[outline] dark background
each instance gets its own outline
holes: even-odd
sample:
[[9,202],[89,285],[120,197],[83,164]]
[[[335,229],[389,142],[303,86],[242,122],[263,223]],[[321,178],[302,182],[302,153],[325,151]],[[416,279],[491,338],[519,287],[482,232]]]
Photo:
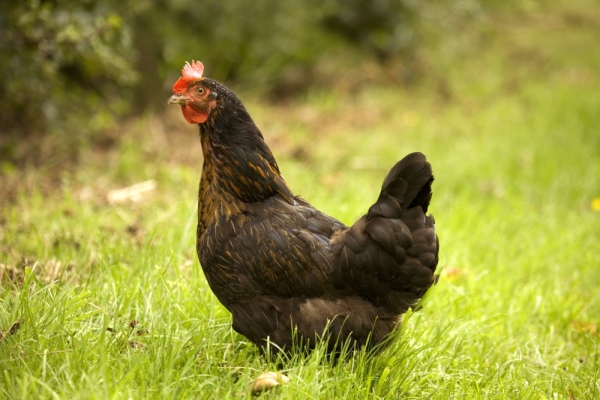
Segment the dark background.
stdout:
[[39,0],[23,2],[1,2],[0,16],[0,158],[17,167],[44,163],[58,154],[65,160],[78,160],[78,149],[92,143],[107,143],[105,133],[125,118],[162,109],[183,64],[193,58],[201,61],[206,65],[205,75],[276,102],[301,95],[312,88],[345,92],[368,83],[404,86],[413,85],[425,76],[437,77],[439,90],[444,90],[443,71],[437,70],[435,60],[427,56],[427,49],[443,47],[450,54],[461,55],[455,39],[462,34],[475,35],[485,40],[486,20],[497,10],[520,7],[518,2],[471,0],[448,1],[380,0],[366,2],[359,0],[220,1],[110,0]]

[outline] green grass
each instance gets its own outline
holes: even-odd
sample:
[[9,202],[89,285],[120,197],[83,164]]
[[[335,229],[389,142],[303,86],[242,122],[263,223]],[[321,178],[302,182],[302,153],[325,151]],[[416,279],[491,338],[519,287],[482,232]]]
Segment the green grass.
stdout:
[[[415,398],[600,399],[600,212],[591,205],[600,195],[600,60],[598,8],[577,2],[523,15],[501,15],[483,35],[465,32],[458,38],[469,44],[458,59],[437,52],[431,78],[412,89],[370,87],[359,92],[329,93],[315,91],[301,101],[283,105],[264,104],[250,96],[242,96],[271,145],[290,187],[321,209],[351,224],[376,198],[383,176],[395,161],[410,151],[424,151],[433,165],[436,178],[432,211],[436,218],[441,245],[441,281],[428,295],[422,310],[408,317],[392,346],[374,358],[359,352],[334,365],[321,352],[294,356],[283,369],[292,379],[289,385],[266,394],[268,398],[315,399]],[[45,169],[6,172],[2,179],[20,185],[13,202],[3,202],[0,214],[0,328],[4,333],[0,345],[0,398],[240,398],[257,375],[277,366],[260,357],[256,348],[230,328],[230,317],[209,290],[194,252],[196,194],[202,156],[196,133],[173,108],[165,118],[150,115],[119,129],[118,147],[108,151],[89,148],[76,169],[56,173]],[[149,179],[158,185],[139,202],[108,203],[108,191]]]

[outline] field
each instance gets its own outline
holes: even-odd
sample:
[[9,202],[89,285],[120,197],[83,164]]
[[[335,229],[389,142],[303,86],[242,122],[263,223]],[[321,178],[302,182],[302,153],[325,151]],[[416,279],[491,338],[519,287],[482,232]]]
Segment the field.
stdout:
[[[440,279],[424,301],[421,310],[405,317],[400,334],[388,349],[376,356],[358,352],[335,364],[318,351],[284,360],[283,372],[292,379],[288,385],[266,393],[263,397],[283,399],[474,398],[523,399],[600,399],[600,61],[600,9],[591,2],[576,2],[551,9],[497,15],[490,32],[466,33],[458,39],[467,43],[461,57],[445,57],[442,50],[431,48],[432,74],[411,88],[368,86],[327,91],[314,88],[305,97],[279,104],[267,103],[249,93],[238,93],[265,135],[291,188],[315,206],[350,225],[376,198],[384,176],[397,159],[414,150],[426,153],[436,176],[431,214],[435,215],[441,244]],[[261,358],[256,347],[230,329],[230,316],[209,290],[195,254],[196,197],[202,159],[196,128],[185,123],[175,107],[163,115],[149,114],[114,128],[107,147],[97,143],[82,149],[79,164],[64,168],[54,159],[38,168],[16,169],[0,162],[0,185],[7,189],[0,206],[0,398],[208,398],[238,398],[249,395],[246,388],[261,372],[276,370],[276,362]],[[117,190],[145,181],[145,189],[132,194]]]

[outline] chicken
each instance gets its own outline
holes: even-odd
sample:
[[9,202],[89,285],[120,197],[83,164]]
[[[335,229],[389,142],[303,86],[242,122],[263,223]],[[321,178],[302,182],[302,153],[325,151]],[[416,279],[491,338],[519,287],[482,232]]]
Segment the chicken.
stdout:
[[282,176],[277,163],[258,128],[236,95],[219,82],[203,77],[203,63],[193,61],[182,69],[182,77],[175,83],[169,103],[180,105],[187,123],[198,124],[204,160],[199,190],[197,239],[197,253],[210,288],[233,317],[232,328],[260,347],[263,353],[270,342],[271,351],[289,351],[295,343],[311,350],[319,340],[326,341],[328,350],[334,351],[347,341],[354,347],[378,344],[397,328],[402,315],[419,301],[434,282],[439,245],[433,217],[426,214],[431,199],[432,169],[422,153],[410,154],[396,164],[385,179],[379,197],[366,214],[349,227],[316,209],[303,199],[294,195]]

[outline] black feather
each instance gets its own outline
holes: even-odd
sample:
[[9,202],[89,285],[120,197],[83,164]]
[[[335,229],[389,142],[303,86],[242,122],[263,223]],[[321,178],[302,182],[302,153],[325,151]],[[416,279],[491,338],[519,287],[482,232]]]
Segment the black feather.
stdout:
[[199,82],[217,94],[217,107],[200,128],[204,159],[199,195],[197,241],[198,256],[211,289],[233,316],[233,328],[264,350],[268,339],[284,350],[292,349],[293,330],[302,345],[312,348],[319,337],[327,341],[330,351],[347,339],[355,346],[380,343],[394,330],[403,313],[416,304],[434,282],[438,256],[438,242],[432,217],[426,215],[431,199],[432,169],[422,153],[409,154],[395,165],[384,180],[379,198],[355,224],[349,227],[317,210],[304,200],[294,196],[279,172],[279,168],[261,133],[238,98],[222,85],[208,78]]

